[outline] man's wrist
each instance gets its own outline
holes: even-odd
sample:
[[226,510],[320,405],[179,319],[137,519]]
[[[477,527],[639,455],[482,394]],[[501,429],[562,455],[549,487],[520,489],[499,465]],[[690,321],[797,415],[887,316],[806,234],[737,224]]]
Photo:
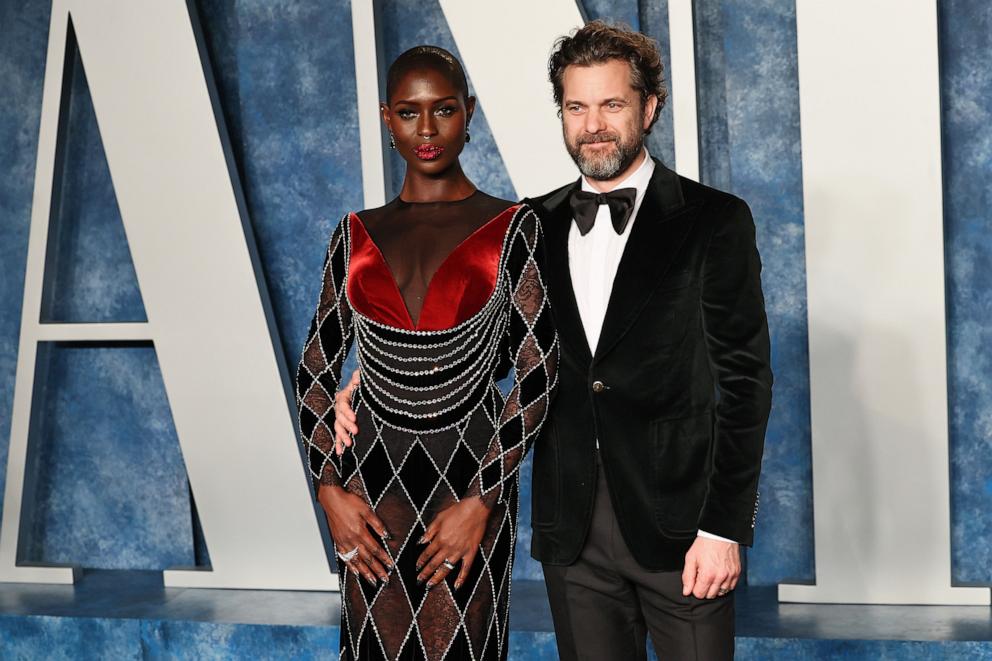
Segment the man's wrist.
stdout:
[[701,537],[718,541],[737,544],[739,543],[735,541],[700,529],[697,532],[697,537]]

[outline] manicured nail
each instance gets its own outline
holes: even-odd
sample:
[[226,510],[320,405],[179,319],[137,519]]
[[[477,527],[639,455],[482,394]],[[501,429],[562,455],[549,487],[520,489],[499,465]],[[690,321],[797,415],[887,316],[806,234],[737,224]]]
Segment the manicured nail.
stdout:
[[426,543],[426,538],[427,537],[423,536],[418,540],[417,544],[422,544]]
[[433,587],[433,583],[429,582],[426,585],[426,589],[429,590]]
[[454,585],[455,589],[460,589],[460,588],[462,584],[460,581],[456,581]]
[[424,578],[418,576],[416,580],[417,580],[417,583],[421,585],[423,584],[425,579],[422,579]]

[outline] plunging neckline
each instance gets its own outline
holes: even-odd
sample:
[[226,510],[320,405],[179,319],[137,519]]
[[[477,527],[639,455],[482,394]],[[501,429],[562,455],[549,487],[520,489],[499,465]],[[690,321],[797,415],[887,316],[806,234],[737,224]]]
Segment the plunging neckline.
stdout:
[[520,204],[513,204],[479,226],[457,244],[444,258],[428,280],[418,318],[414,321],[393,270],[381,249],[371,235],[364,222],[354,211],[349,215],[357,222],[372,248],[375,255],[388,274],[392,292],[401,304],[409,327],[415,331],[422,331],[420,323],[424,316],[424,311],[428,306],[433,286],[438,276],[456,253],[463,249],[470,241],[508,213],[514,212]]

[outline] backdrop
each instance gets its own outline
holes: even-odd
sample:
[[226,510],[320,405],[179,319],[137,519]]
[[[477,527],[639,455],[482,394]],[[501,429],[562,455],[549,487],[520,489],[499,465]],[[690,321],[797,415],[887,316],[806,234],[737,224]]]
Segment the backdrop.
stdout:
[[[794,2],[787,0],[695,0],[701,173],[703,181],[746,198],[755,215],[773,344],[775,403],[766,443],[756,544],[748,555],[747,581],[756,585],[814,578],[801,157]],[[203,0],[189,3],[200,18],[285,354],[296,360],[315,304],[322,257],[330,231],[344,212],[363,207],[357,114],[377,111],[356,106],[350,4],[344,0],[278,2]],[[27,561],[76,563],[93,568],[161,569],[178,565],[209,564],[209,549],[203,545],[153,347],[56,345],[51,351],[36,414],[44,426],[33,499],[39,505],[27,537]],[[938,3],[940,41],[953,551],[954,581],[992,583],[992,139],[992,7],[980,0],[943,0]],[[55,271],[44,296],[44,321],[141,321],[144,313],[81,63],[76,59],[59,199],[55,207],[52,261]],[[47,2],[4,0],[0,6],[0,86],[5,100],[0,120],[0,466],[6,459],[49,16]],[[390,0],[381,15],[384,63],[416,43],[435,43],[458,53],[436,1]],[[517,198],[486,126],[484,102],[473,122],[473,139],[462,159],[467,171],[480,187],[495,195]],[[586,16],[621,20],[657,38],[668,60],[667,1],[585,0]],[[529,558],[529,507],[522,507],[516,578],[540,578],[540,567]],[[648,145],[654,155],[672,164],[671,113],[667,108]],[[402,181],[402,162],[394,156],[389,165],[395,185]],[[522,471],[525,501],[529,495],[529,466]]]

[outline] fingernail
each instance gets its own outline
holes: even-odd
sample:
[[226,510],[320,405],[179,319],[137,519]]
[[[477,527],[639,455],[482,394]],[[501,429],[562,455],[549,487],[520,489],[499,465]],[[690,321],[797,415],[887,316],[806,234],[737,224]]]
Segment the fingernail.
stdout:
[[454,585],[455,589],[460,589],[461,585],[462,585],[460,581],[456,581]]
[[387,531],[385,532],[384,532],[382,536],[384,540],[389,541],[393,539],[391,534]]
[[429,590],[433,587],[433,583],[429,582],[426,585],[426,589]]
[[422,577],[417,577],[417,583],[422,585],[423,584],[425,579],[421,578]]
[[425,536],[421,536],[417,543],[419,544],[423,544],[427,541],[426,540]]

